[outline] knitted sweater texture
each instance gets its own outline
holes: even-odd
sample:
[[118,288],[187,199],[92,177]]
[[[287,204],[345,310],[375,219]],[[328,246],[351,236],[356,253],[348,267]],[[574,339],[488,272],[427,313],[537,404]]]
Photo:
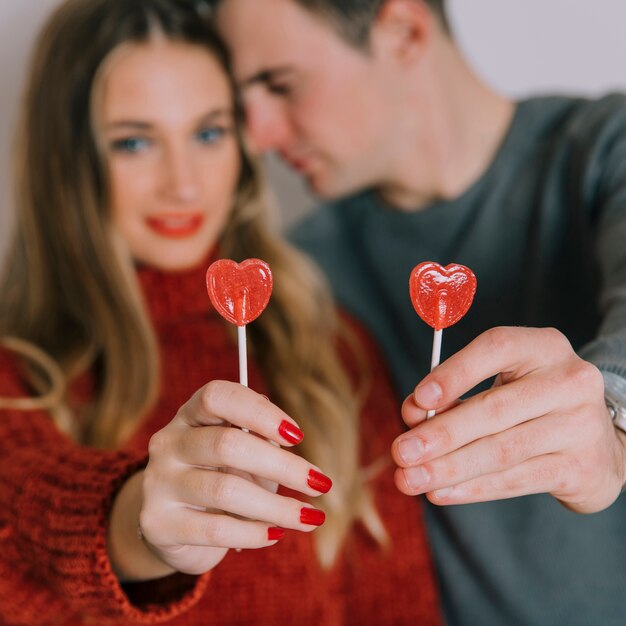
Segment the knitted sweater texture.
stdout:
[[[164,624],[175,626],[225,625],[390,624],[440,624],[437,594],[418,501],[401,495],[393,485],[391,463],[372,480],[377,503],[393,542],[389,552],[382,551],[360,526],[355,528],[333,570],[325,573],[318,564],[311,535],[291,531],[276,545],[267,549],[232,552],[212,572],[198,577],[178,574],[156,581],[122,585],[113,573],[106,549],[107,522],[114,496],[125,480],[147,463],[147,445],[152,434],[165,426],[194,391],[213,379],[238,380],[237,348],[226,324],[211,310],[204,287],[203,267],[183,273],[167,274],[140,269],[140,279],[160,344],[162,365],[161,398],[130,440],[120,450],[104,451],[78,446],[57,430],[44,411],[0,410],[0,625],[5,626],[57,626]],[[401,430],[398,406],[374,348],[357,328],[371,360],[374,392],[366,400],[362,417],[362,451],[364,465],[389,456],[389,444]],[[14,355],[0,351],[0,396],[21,396],[28,392]],[[258,370],[250,363],[250,387],[263,392],[266,386]],[[89,387],[82,382],[74,392],[85,395]]]

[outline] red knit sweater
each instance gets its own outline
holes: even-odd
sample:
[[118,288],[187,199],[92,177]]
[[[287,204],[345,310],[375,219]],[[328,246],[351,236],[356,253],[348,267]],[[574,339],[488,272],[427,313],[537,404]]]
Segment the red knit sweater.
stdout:
[[[204,268],[185,273],[164,275],[152,270],[140,270],[140,278],[160,343],[162,362],[162,396],[136,435],[121,451],[100,451],[78,446],[58,432],[45,412],[0,411],[0,625],[49,626],[167,624],[174,626],[227,625],[348,625],[440,624],[437,594],[418,500],[401,495],[393,485],[391,464],[373,482],[379,508],[393,541],[390,553],[383,552],[360,527],[355,528],[338,564],[328,574],[319,568],[310,535],[290,530],[275,547],[231,553],[211,573],[197,577],[177,574],[158,581],[121,586],[111,569],[105,545],[107,519],[116,491],[130,475],[146,464],[147,444],[152,433],[165,426],[194,391],[212,379],[238,380],[237,349],[224,323],[211,309],[204,286]],[[380,369],[378,356],[363,336],[374,370],[373,390],[366,402],[362,419],[364,463],[388,454],[390,442],[401,430],[399,411],[385,373]],[[20,379],[12,354],[0,352],[0,395],[22,396],[28,391]],[[250,365],[250,387],[261,391],[264,386],[257,370]]]

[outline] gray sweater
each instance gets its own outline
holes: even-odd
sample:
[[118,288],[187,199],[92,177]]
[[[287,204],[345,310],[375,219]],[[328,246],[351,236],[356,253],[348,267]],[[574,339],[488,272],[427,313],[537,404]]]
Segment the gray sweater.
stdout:
[[[488,328],[501,325],[552,326],[564,332],[580,355],[607,371],[626,377],[626,96],[614,95],[596,101],[568,98],[536,98],[519,103],[509,131],[488,171],[460,197],[411,213],[393,211],[369,191],[320,208],[294,231],[292,240],[316,259],[328,276],[340,303],[368,325],[386,354],[401,398],[409,394],[429,369],[433,331],[416,316],[408,297],[408,278],[412,267],[424,260],[468,265],[478,277],[478,290],[471,310],[463,320],[443,333],[443,359]],[[546,494],[490,503],[447,507],[427,506],[427,524],[438,570],[446,616],[450,626],[626,625],[626,496],[622,496],[609,510],[585,517],[568,511]]]

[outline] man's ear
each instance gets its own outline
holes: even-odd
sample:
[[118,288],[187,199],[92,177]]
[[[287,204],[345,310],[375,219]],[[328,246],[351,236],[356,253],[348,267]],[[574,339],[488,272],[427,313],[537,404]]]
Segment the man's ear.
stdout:
[[372,32],[372,46],[392,56],[401,63],[412,63],[420,59],[430,46],[437,29],[441,28],[435,15],[423,0],[386,0],[383,5],[373,25]]

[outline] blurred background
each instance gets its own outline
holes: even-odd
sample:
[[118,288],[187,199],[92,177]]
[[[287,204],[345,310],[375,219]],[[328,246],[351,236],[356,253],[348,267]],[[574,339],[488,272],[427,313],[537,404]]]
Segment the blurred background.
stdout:
[[[621,0],[503,0],[448,0],[449,12],[457,40],[477,70],[490,84],[509,96],[522,97],[536,93],[579,93],[595,95],[610,91],[626,91],[626,2]],[[11,143],[24,75],[32,43],[45,17],[58,4],[60,0],[1,0],[0,5],[0,257],[4,252],[11,225],[12,208],[10,186]],[[295,176],[270,156],[268,164],[272,181],[280,202],[284,223],[289,224],[313,208],[314,202]]]

